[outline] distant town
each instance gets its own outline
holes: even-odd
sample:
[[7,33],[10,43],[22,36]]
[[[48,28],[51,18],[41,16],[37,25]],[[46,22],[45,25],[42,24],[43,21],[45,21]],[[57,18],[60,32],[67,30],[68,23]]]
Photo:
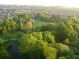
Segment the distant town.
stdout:
[[79,16],[79,9],[77,8],[73,9],[75,8],[66,8],[57,6],[53,7],[49,7],[35,6],[25,6],[24,4],[24,6],[10,5],[0,5],[0,20],[7,18],[10,18],[18,14],[27,13],[31,13],[31,14],[43,12],[47,13],[49,15],[58,15],[66,17],[69,16]]

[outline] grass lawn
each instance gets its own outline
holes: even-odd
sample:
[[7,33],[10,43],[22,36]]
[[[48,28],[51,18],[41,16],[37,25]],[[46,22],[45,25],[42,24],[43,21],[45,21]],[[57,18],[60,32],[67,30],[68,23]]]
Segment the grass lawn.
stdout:
[[47,22],[40,20],[34,20],[33,27],[44,25],[52,23],[53,22]]

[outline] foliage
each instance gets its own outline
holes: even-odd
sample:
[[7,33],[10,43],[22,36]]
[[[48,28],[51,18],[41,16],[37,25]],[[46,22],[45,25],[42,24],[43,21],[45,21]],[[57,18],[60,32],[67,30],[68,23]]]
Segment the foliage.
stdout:
[[[0,23],[0,59],[12,59],[12,56],[16,55],[18,57],[17,55],[19,55],[20,59],[79,59],[79,29],[78,25],[79,27],[79,22],[78,18],[71,16],[67,17],[66,19],[62,20],[61,16],[57,15],[49,15],[46,13],[42,13],[41,11],[41,13],[30,15],[32,14],[21,14],[17,15],[12,18],[8,19],[10,18],[4,20],[1,22]],[[9,52],[13,52],[15,53],[14,55]],[[12,51],[11,49],[12,47]]]

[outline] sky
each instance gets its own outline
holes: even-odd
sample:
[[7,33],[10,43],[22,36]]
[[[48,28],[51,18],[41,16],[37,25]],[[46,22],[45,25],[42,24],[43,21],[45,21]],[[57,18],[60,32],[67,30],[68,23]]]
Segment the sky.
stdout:
[[79,9],[79,0],[0,0],[0,4],[3,4],[7,5],[5,4],[10,5],[30,5],[43,6],[58,6],[71,7],[78,7]]

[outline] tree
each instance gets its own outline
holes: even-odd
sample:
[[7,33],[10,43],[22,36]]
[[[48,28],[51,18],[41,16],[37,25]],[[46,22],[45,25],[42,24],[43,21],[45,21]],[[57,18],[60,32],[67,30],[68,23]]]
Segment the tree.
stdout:
[[39,40],[42,40],[43,39],[42,32],[33,32],[32,35]]
[[18,16],[14,16],[13,19],[17,24],[19,20],[20,20]]
[[[37,39],[36,39],[30,34],[26,35],[24,35],[19,41],[20,45],[19,48],[20,46],[20,51],[21,51],[23,55],[22,54],[23,57],[21,58],[27,59],[25,58],[32,59],[41,59],[43,55],[42,56],[43,51],[42,53],[42,48],[41,48],[43,43],[41,42],[43,41],[37,41]],[[22,42],[23,42],[23,43],[22,44]]]
[[57,40],[55,41],[60,42],[61,42],[69,37],[69,32],[70,34],[69,29],[62,21],[61,23],[59,23],[56,29],[55,34]]
[[25,35],[27,34],[24,34],[19,41],[19,45],[20,43],[19,47],[21,52],[23,53],[24,52],[28,52],[34,45],[36,40],[35,36],[34,38],[31,34]]
[[12,20],[10,20],[10,26],[12,31],[16,30],[16,22]]
[[56,22],[57,23],[62,21],[60,20],[62,20],[60,15],[54,15],[52,16],[51,17],[51,21]]
[[24,23],[24,28],[27,29],[32,29],[32,22],[30,21]]
[[21,22],[21,20],[19,20],[17,26],[18,30],[23,30],[24,28],[24,24],[25,23]]
[[4,39],[0,38],[0,46],[3,45],[3,40]]
[[57,59],[68,59],[65,57],[60,57]]
[[61,43],[57,43],[55,46],[55,49],[56,47],[58,51],[57,52],[57,57],[62,56],[67,56],[70,50],[69,46]]
[[71,50],[68,48],[70,47],[66,45],[61,43],[58,43],[57,45],[57,49],[61,51],[61,52],[65,52]]
[[72,59],[79,59],[79,55],[74,55]]
[[3,27],[4,27],[8,30],[6,31],[11,31],[10,24],[10,19],[5,19],[3,22]]
[[2,59],[6,59],[4,58],[8,59],[10,57],[7,50],[5,44],[4,46],[4,42],[2,38],[0,38],[0,58]]
[[44,53],[45,59],[56,59],[57,55],[56,57],[57,54],[57,50],[55,48],[49,47],[45,47],[44,49]]
[[48,31],[46,31],[42,33],[43,39],[43,40],[49,44],[53,44],[52,45],[55,43],[55,39],[54,35],[50,32]]
[[47,44],[41,40],[37,40],[35,43],[35,44],[31,51],[33,51],[29,54],[31,55],[30,58],[31,59],[45,59],[46,58],[43,52],[45,48],[43,47],[47,46]]

